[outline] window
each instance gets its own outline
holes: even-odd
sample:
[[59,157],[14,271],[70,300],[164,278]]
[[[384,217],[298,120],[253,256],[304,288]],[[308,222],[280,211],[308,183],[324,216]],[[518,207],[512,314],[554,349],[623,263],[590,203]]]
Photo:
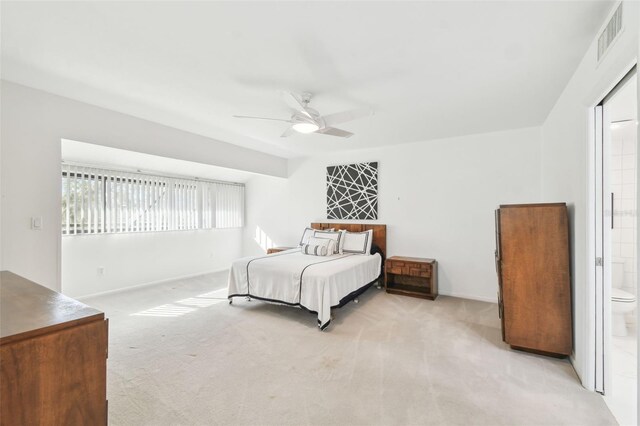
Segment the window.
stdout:
[[63,164],[62,169],[62,235],[188,230],[243,227],[244,211],[244,185],[240,184],[149,175]]

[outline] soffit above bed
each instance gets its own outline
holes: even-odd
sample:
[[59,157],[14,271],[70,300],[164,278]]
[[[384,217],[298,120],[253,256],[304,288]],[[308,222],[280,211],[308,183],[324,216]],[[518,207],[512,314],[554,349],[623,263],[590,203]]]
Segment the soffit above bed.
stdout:
[[[117,2],[2,2],[2,70],[4,79],[239,145],[286,157],[385,145],[540,125],[569,79],[606,16],[613,2],[515,2],[192,2]],[[279,100],[281,90],[314,93],[314,106],[321,111],[340,111],[357,108],[373,108],[375,116],[349,123],[343,129],[356,134],[347,140],[315,134],[280,138],[283,123],[236,120],[234,114],[286,116],[289,111]]]

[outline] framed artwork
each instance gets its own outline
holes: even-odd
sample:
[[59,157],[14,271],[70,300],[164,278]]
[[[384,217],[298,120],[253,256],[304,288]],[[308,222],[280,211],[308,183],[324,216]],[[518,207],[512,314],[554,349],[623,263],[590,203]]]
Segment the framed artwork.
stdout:
[[327,219],[375,220],[378,218],[378,162],[367,162],[354,164],[331,166],[327,167]]

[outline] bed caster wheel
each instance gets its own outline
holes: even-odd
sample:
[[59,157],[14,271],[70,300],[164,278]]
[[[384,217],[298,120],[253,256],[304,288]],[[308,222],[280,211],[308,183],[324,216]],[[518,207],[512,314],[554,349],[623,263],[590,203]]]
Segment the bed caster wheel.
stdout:
[[355,304],[358,304],[359,303],[359,299],[355,298],[354,301]]
[[246,299],[247,302],[251,302],[251,300],[252,300],[250,296],[247,296]]

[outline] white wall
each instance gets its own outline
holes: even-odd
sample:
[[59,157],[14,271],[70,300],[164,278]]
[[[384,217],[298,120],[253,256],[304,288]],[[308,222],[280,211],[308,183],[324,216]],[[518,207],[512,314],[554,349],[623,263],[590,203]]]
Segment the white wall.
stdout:
[[[494,265],[494,210],[499,204],[540,202],[540,133],[538,128],[523,129],[423,142],[309,158],[290,160],[288,181],[283,182],[257,177],[247,182],[247,203],[249,215],[245,232],[245,254],[253,254],[258,250],[255,242],[251,244],[258,226],[278,245],[296,245],[304,227],[313,221],[326,221],[326,166],[371,161],[379,161],[379,223],[387,224],[387,254],[436,258],[439,263],[439,285],[441,294],[496,302],[497,280]],[[261,206],[260,212],[253,211],[252,206]]]
[[[115,112],[3,81],[1,88],[1,184],[2,202],[1,209],[2,267],[55,290],[60,290],[60,175],[61,165],[60,140],[64,138],[167,157],[277,176],[286,176],[286,163],[284,159],[221,142]],[[29,225],[31,216],[42,216],[43,231],[31,231]]]
[[[242,229],[222,229],[216,230],[181,231],[95,235],[62,236],[62,290],[67,295],[77,297],[123,289],[132,286],[153,283],[225,269],[242,254]],[[104,274],[100,275],[97,270],[104,267]]]
[[[1,128],[2,124],[0,118],[0,271],[4,270],[2,256],[3,251],[2,240],[3,240],[2,235],[2,205],[5,203],[4,198],[4,192],[1,190],[2,186],[2,139]],[[2,117],[2,87],[0,83],[0,117]],[[0,77],[1,75],[1,63],[0,65]]]
[[289,198],[289,191],[290,185],[288,180],[274,177],[256,176],[245,182],[245,224],[243,242],[243,251],[245,256],[264,254],[269,247],[295,245],[291,239],[289,222],[291,203],[296,201]]
[[593,314],[588,311],[591,306],[587,262],[594,262],[588,256],[587,244],[588,240],[588,153],[591,110],[623,76],[637,58],[638,52],[638,2],[624,2],[624,31],[600,64],[596,64],[596,39],[589,48],[579,66],[553,108],[542,127],[542,195],[545,200],[562,200],[570,204],[570,221],[572,228],[572,274],[574,321],[574,348],[573,365],[587,388],[593,388],[593,365],[592,353],[595,346],[589,331],[593,326]]

